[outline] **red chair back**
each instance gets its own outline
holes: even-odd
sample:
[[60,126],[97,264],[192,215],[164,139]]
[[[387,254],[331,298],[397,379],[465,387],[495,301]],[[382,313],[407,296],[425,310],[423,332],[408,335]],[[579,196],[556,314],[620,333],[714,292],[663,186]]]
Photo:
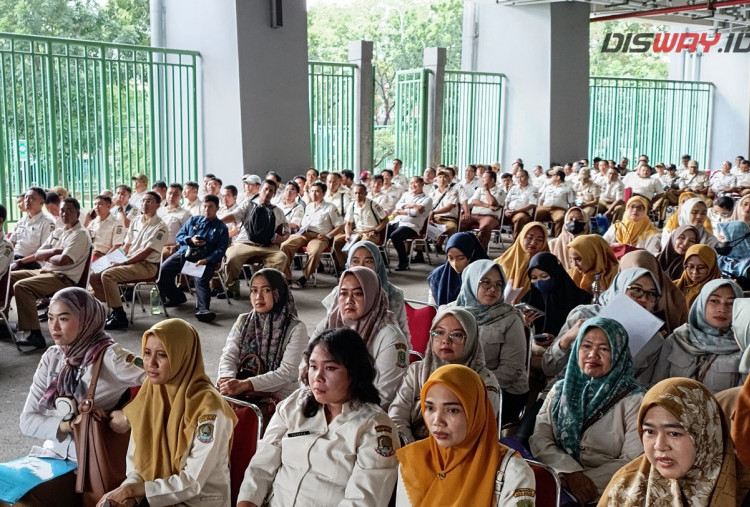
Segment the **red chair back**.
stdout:
[[542,507],[556,507],[560,505],[560,500],[561,486],[560,481],[556,473],[549,467],[539,462],[527,459],[526,461],[532,469],[534,473],[536,482],[536,505]]
[[[431,328],[432,321],[438,310],[433,306],[422,302],[410,300],[405,300],[405,307],[411,339],[411,349],[424,355],[429,339],[429,332]],[[414,305],[423,305],[421,308]]]
[[630,198],[632,196],[633,192],[631,187],[626,187],[624,191],[624,201],[627,202]]
[[231,505],[236,505],[239,492],[245,472],[250,461],[257,449],[257,443],[261,436],[262,418],[260,409],[255,405],[251,403],[225,397],[232,407],[238,420],[233,433],[233,441],[229,459],[230,471],[231,495]]

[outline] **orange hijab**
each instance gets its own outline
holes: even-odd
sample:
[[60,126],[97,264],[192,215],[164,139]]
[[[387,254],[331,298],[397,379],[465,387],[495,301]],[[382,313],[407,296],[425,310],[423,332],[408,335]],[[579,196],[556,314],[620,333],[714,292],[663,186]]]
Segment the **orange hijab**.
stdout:
[[684,257],[684,263],[685,265],[691,256],[696,255],[707,264],[709,269],[707,277],[701,282],[697,284],[693,283],[688,276],[687,271],[684,271],[680,278],[674,282],[677,288],[681,290],[685,297],[688,310],[690,309],[693,302],[699,294],[703,286],[708,282],[721,276],[717,261],[716,253],[714,249],[704,244],[695,244],[688,248]]
[[[635,246],[639,242],[655,234],[659,234],[661,232],[654,227],[647,215],[650,205],[647,199],[637,195],[630,198],[626,204],[626,213],[622,221],[614,224],[615,228],[615,237],[616,243],[621,244]],[[634,201],[638,201],[645,207],[646,213],[643,218],[637,221],[630,220],[627,215],[627,206]]]
[[528,252],[524,250],[522,245],[523,239],[532,228],[537,227],[541,230],[544,236],[543,246],[538,252],[548,252],[549,250],[547,239],[548,231],[545,225],[540,222],[530,222],[525,225],[512,245],[499,257],[493,261],[501,266],[508,281],[513,281],[513,288],[521,288],[523,289],[516,300],[518,300],[531,288],[531,283],[527,273],[529,263],[532,256]]
[[619,263],[610,246],[605,239],[597,234],[577,236],[573,241],[569,243],[567,248],[575,250],[581,258],[592,266],[590,270],[582,274],[576,267],[568,268],[568,273],[579,288],[591,293],[591,285],[596,274],[600,274],[600,291],[602,292],[608,288],[618,271]]
[[493,498],[498,468],[508,448],[499,443],[497,424],[484,384],[476,372],[466,366],[450,364],[439,368],[433,372],[421,389],[420,404],[423,415],[425,411],[425,398],[430,387],[436,383],[442,383],[453,392],[460,401],[467,418],[467,431],[465,439],[457,446],[442,449],[431,435],[426,439],[407,445],[396,452],[401,470],[401,476],[411,504],[416,507],[442,505],[460,506],[469,505],[490,505]]
[[161,341],[169,357],[171,378],[164,384],[154,386],[147,378],[133,402],[123,409],[132,429],[131,438],[135,444],[134,461],[135,470],[146,481],[161,479],[180,473],[182,459],[194,439],[199,417],[223,412],[224,416],[236,423],[236,416],[205,373],[199,338],[196,329],[182,319],[173,318],[161,321],[142,335],[142,351],[144,353],[148,337],[153,334]]

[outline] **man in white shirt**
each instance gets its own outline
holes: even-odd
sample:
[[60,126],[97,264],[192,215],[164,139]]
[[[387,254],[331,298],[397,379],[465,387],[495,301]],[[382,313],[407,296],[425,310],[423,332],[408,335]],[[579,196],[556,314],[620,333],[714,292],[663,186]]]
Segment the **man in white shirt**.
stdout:
[[625,189],[624,185],[620,179],[620,173],[613,168],[608,170],[608,179],[601,188],[598,210],[597,211],[601,213],[610,220],[611,223],[622,219],[625,209],[624,193]]
[[546,176],[542,167],[543,166],[535,165],[532,171],[531,180],[531,184],[538,189],[537,190],[541,191],[542,187],[546,184]]
[[[390,171],[391,170],[393,178],[392,179],[392,184],[400,188],[402,192],[406,192],[409,186],[405,176],[401,174],[402,166],[402,161],[399,159],[393,159]],[[390,186],[390,182],[388,182],[387,187]]]
[[157,214],[164,222],[167,228],[167,235],[162,252],[165,259],[175,253],[178,247],[176,240],[176,236],[179,231],[192,215],[191,212],[180,205],[180,201],[183,191],[183,187],[178,183],[171,183],[167,192],[167,199],[163,206],[158,209]]
[[185,183],[183,193],[184,200],[183,207],[190,212],[191,216],[201,215],[202,201],[198,196],[199,185],[195,182],[189,181]]
[[737,177],[737,185],[739,193],[744,196],[750,193],[750,161],[746,160],[742,160],[739,166],[739,170],[736,175]]
[[505,223],[510,220],[513,226],[513,237],[516,238],[523,227],[532,220],[534,210],[538,203],[539,193],[537,189],[529,183],[529,177],[528,172],[524,169],[520,169],[517,174],[518,184],[513,186],[508,193],[505,200],[505,207],[504,211]]
[[731,173],[731,163],[728,161],[724,161],[721,171],[718,171],[713,174],[710,179],[710,187],[708,193],[708,197],[712,199],[726,194],[730,194],[738,190],[737,179],[736,175]]
[[471,208],[471,214],[462,218],[460,227],[462,231],[470,231],[475,228],[479,229],[478,240],[486,250],[488,247],[492,230],[498,228],[500,223],[500,217],[505,199],[505,192],[497,187],[496,182],[497,175],[494,172],[487,170],[482,177],[482,185],[476,191],[468,203]]
[[546,186],[540,195],[539,206],[537,209],[537,221],[552,221],[553,223],[555,237],[559,236],[562,229],[565,215],[567,210],[575,201],[574,193],[571,188],[564,184],[565,174],[561,166],[555,166],[551,171],[553,178],[551,183]]
[[295,233],[300,227],[306,205],[304,201],[300,198],[300,187],[298,183],[294,181],[289,181],[282,192],[276,194],[279,196],[274,204],[281,209],[292,233]]
[[131,188],[126,185],[117,185],[113,200],[114,205],[111,211],[124,225],[127,229],[133,219],[138,216],[141,209],[130,204],[131,192]]
[[623,183],[628,187],[630,187],[633,195],[638,195],[644,197],[651,203],[656,197],[664,191],[661,182],[658,180],[651,178],[651,167],[646,164],[642,164],[636,171],[628,181]]
[[148,188],[148,184],[149,180],[147,174],[139,173],[132,177],[131,179],[133,183],[133,191],[129,201],[130,205],[137,209],[140,209],[140,202],[143,197],[149,189]]
[[[595,162],[595,167],[598,171],[594,174],[592,174],[592,181],[596,184],[603,188],[605,184],[608,180],[608,173],[609,169],[608,164],[606,160],[599,160]],[[619,177],[619,171],[618,174]]]
[[327,191],[324,197],[325,201],[335,206],[342,217],[344,216],[351,200],[349,191],[343,187],[341,174],[334,172],[328,174],[326,181]]
[[433,208],[432,199],[424,193],[424,183],[422,177],[415,176],[410,179],[410,191],[404,194],[399,200],[393,213],[397,217],[388,225],[387,234],[397,252],[399,261],[396,270],[401,271],[408,269],[408,254],[406,250],[406,241],[418,236],[421,232]]
[[[52,218],[42,212],[46,197],[45,191],[39,187],[31,187],[25,194],[23,200],[26,213],[18,222],[9,239],[14,246],[14,259],[21,259],[30,257],[44,245],[55,230],[55,225]],[[41,269],[41,265],[34,261],[30,261],[26,264],[25,269]]]
[[455,186],[451,186],[451,173],[446,169],[438,171],[437,178],[437,184],[429,194],[433,202],[433,211],[430,217],[430,223],[446,227],[445,232],[438,237],[436,243],[436,249],[438,253],[443,253],[442,247],[448,237],[456,232],[459,213],[459,189]]
[[281,250],[286,255],[287,260],[284,272],[288,281],[292,279],[291,265],[295,255],[302,247],[306,246],[307,259],[303,276],[296,281],[294,287],[301,289],[305,287],[307,280],[311,278],[317,269],[323,252],[331,245],[334,237],[343,230],[343,220],[337,208],[323,199],[327,189],[326,185],[321,182],[314,182],[309,191],[311,202],[307,204],[299,232],[290,236],[281,246]]
[[682,177],[682,190],[689,189],[691,192],[702,195],[707,195],[709,190],[709,183],[707,175],[703,172],[698,170],[698,163],[694,160],[687,161],[687,172]]
[[601,188],[591,180],[591,172],[588,167],[584,167],[579,170],[579,178],[574,187],[576,201],[576,205],[585,212],[587,217],[591,217],[595,215],[601,191]]
[[664,191],[654,200],[653,208],[659,219],[659,228],[663,227],[664,220],[666,220],[667,206],[675,206],[678,204],[679,196],[681,192],[682,180],[677,174],[677,167],[673,164],[669,164],[666,168],[665,174],[658,179]]
[[90,221],[87,227],[93,242],[94,248],[94,259],[101,257],[115,250],[124,244],[126,230],[123,224],[115,215],[110,212],[111,202],[111,198],[105,195],[98,195],[94,201],[94,209],[97,217]]
[[345,244],[357,241],[369,241],[378,245],[382,244],[383,232],[388,224],[387,213],[376,203],[367,197],[367,190],[365,184],[359,183],[353,186],[352,190],[354,198],[348,205],[344,219],[344,233],[335,237],[333,250],[339,267],[345,266],[347,254],[342,251]]

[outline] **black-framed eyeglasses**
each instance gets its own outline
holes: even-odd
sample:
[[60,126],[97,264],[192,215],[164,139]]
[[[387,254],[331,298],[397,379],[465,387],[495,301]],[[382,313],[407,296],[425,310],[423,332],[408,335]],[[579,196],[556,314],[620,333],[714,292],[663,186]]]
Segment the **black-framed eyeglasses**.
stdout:
[[436,330],[433,330],[429,333],[432,338],[442,341],[447,338],[450,343],[464,343],[467,338],[466,334],[459,332],[454,332],[448,333],[447,331],[440,329]]
[[657,291],[649,291],[645,290],[640,287],[631,285],[626,288],[626,289],[630,295],[637,299],[644,297],[647,301],[654,302],[658,300],[660,296]]

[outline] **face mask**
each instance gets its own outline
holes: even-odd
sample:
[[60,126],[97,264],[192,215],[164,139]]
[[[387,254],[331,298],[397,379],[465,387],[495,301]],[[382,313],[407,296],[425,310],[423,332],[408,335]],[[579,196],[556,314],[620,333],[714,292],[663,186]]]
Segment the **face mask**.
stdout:
[[579,234],[585,230],[586,223],[579,221],[574,221],[565,223],[565,227],[567,231],[574,235]]
[[551,292],[555,286],[555,280],[551,278],[546,280],[540,280],[532,282],[532,283],[540,292],[545,293]]

